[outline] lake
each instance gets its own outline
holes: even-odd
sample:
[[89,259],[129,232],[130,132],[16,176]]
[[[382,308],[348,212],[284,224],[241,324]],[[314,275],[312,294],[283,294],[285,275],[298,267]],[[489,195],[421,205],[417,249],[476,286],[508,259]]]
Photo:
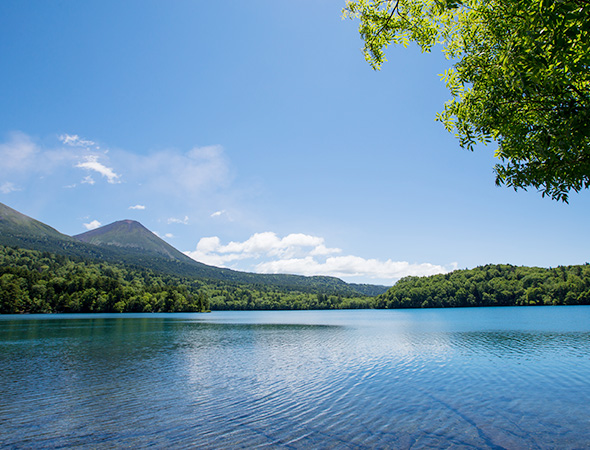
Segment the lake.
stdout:
[[208,314],[125,314],[0,316],[0,447],[23,448],[203,447],[208,448],[284,447],[289,448],[588,448],[590,441],[590,306],[554,306],[546,307],[469,308],[461,309],[238,312],[215,312]]

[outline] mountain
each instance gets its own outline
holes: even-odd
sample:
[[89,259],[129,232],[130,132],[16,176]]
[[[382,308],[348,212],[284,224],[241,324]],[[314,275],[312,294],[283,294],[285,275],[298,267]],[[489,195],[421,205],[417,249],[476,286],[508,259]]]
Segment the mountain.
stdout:
[[0,245],[47,252],[73,257],[134,265],[176,275],[208,277],[216,278],[212,267],[194,261],[159,238],[137,222],[129,221],[121,221],[78,236],[74,238],[61,233],[49,226],[0,203]]
[[0,245],[11,246],[34,250],[43,251],[86,259],[99,260],[124,264],[179,276],[249,285],[259,288],[267,286],[292,291],[333,294],[348,296],[368,295],[373,296],[385,292],[388,288],[384,286],[349,284],[335,277],[323,276],[305,276],[281,274],[257,274],[210,266],[191,259],[161,239],[138,222],[130,220],[123,220],[71,237],[63,234],[44,224],[0,203]]
[[80,245],[81,243],[75,239],[59,232],[53,228],[43,223],[21,213],[1,203],[0,204],[0,245],[16,247],[27,249],[52,252],[69,256],[84,257],[98,259],[103,257],[102,252],[95,247],[86,244]]
[[156,270],[186,276],[195,276],[208,279],[260,286],[272,286],[284,288],[291,290],[334,293],[345,295],[363,295],[374,296],[385,292],[388,287],[371,285],[349,284],[335,277],[323,276],[314,276],[310,277],[284,274],[260,274],[243,272],[211,266],[195,261],[179,251],[161,239],[138,222],[131,220],[123,220],[74,236],[77,240],[109,250],[115,249],[124,254],[119,256],[125,262],[150,268]]
[[1,203],[0,204],[0,235],[11,235],[15,240],[22,239],[38,239],[42,240],[55,239],[59,240],[72,241],[72,238],[59,232],[53,228],[45,224],[27,216]]
[[114,248],[102,247],[86,243],[61,233],[49,226],[0,203],[0,245],[40,251],[45,251],[66,256],[114,262],[127,262],[127,252]]
[[164,241],[137,221],[129,220],[122,220],[78,235],[72,236],[77,240],[95,245],[104,245],[130,249],[137,249],[175,260],[191,264],[193,260]]

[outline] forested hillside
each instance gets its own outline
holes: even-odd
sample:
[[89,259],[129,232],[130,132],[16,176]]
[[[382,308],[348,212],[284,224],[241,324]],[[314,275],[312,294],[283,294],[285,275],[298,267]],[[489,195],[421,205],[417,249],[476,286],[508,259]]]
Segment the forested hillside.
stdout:
[[407,277],[400,280],[384,294],[375,297],[347,296],[295,291],[266,285],[253,285],[172,275],[140,267],[104,262],[11,247],[0,246],[0,313],[107,312],[202,312],[210,310],[333,309],[352,308],[402,308],[590,304],[590,265],[562,266],[552,269],[503,265],[491,265],[427,277]]
[[272,290],[321,295],[352,297],[373,296],[383,293],[388,289],[384,286],[346,283],[338,278],[327,276],[306,276],[283,274],[263,274],[243,272],[211,266],[193,260],[174,248],[136,221],[126,220],[116,222],[77,236],[73,238],[62,234],[49,226],[0,203],[0,245],[47,252],[77,259],[90,260],[112,264],[124,264],[176,277],[207,279],[213,284],[218,280],[226,284],[251,285],[254,290]]
[[401,279],[384,294],[375,298],[374,308],[415,308],[531,305],[555,305],[590,304],[590,264],[571,266],[562,266],[551,269],[532,267],[518,267],[510,265],[488,265],[469,270],[458,270],[451,273],[426,277],[408,277]]
[[368,308],[372,298],[355,296],[345,297],[338,295],[316,294],[262,285],[256,286],[190,277],[183,277],[157,272],[144,268],[64,256],[45,252],[0,246],[0,313],[106,312],[202,312],[212,309],[301,309]]

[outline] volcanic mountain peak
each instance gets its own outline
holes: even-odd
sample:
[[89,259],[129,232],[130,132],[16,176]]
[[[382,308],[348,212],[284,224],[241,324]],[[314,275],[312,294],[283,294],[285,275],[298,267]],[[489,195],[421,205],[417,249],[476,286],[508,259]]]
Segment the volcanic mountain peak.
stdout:
[[386,286],[352,285],[333,277],[306,277],[298,275],[274,274],[257,274],[210,266],[193,260],[161,239],[138,222],[129,219],[118,221],[73,237],[67,236],[44,224],[0,203],[0,245],[23,248],[86,259],[128,264],[170,274],[213,280],[221,280],[225,282],[279,287],[288,291],[337,294],[363,293],[367,295],[376,295],[387,291]]
[[96,245],[104,245],[120,247],[134,248],[168,257],[168,258],[187,262],[192,260],[188,257],[164,241],[137,221],[127,219],[112,223],[90,231],[74,236],[74,238],[84,242]]

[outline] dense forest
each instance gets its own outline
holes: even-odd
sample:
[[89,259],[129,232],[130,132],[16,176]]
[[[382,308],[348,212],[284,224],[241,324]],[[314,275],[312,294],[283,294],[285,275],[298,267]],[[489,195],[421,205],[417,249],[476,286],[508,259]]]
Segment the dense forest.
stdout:
[[424,277],[410,277],[402,278],[384,294],[376,297],[373,306],[377,308],[415,308],[448,307],[499,306],[554,305],[569,305],[590,304],[590,265],[565,266],[549,269],[533,267],[520,267],[509,265],[488,265],[469,270],[458,270],[451,273]]
[[407,277],[400,280],[384,294],[374,297],[302,292],[275,286],[232,283],[224,281],[167,274],[140,267],[86,259],[12,247],[0,246],[0,313],[109,312],[203,312],[211,310],[271,310],[367,308],[410,308],[539,305],[590,304],[590,265],[562,266],[551,269],[505,265],[488,265],[469,270],[458,270],[451,273],[424,277]]
[[368,297],[332,295],[300,292],[264,285],[247,285],[215,280],[176,276],[133,266],[96,261],[13,247],[0,246],[0,313],[109,312],[204,312],[211,309],[226,310],[368,308],[373,299]]
[[[171,279],[206,280],[208,285],[215,284],[217,280],[229,288],[230,293],[239,286],[246,286],[258,308],[289,308],[293,300],[300,300],[299,304],[314,308],[318,301],[323,307],[339,303],[338,298],[374,297],[387,291],[387,286],[347,283],[335,277],[327,276],[307,276],[284,274],[261,274],[244,272],[211,266],[195,261],[173,247],[150,231],[138,222],[131,220],[122,220],[73,237],[62,234],[49,226],[0,203],[0,245],[9,247],[39,251],[54,255],[63,255],[73,261],[92,261],[118,267],[132,267],[139,270],[149,270],[160,275],[171,275]],[[232,295],[225,296],[216,303],[221,307],[252,307],[248,295],[237,294],[238,298]],[[277,296],[287,292],[291,293],[288,299]],[[311,294],[307,296],[298,295],[304,293]],[[269,296],[270,292],[278,295]],[[242,297],[249,299],[242,302]]]

